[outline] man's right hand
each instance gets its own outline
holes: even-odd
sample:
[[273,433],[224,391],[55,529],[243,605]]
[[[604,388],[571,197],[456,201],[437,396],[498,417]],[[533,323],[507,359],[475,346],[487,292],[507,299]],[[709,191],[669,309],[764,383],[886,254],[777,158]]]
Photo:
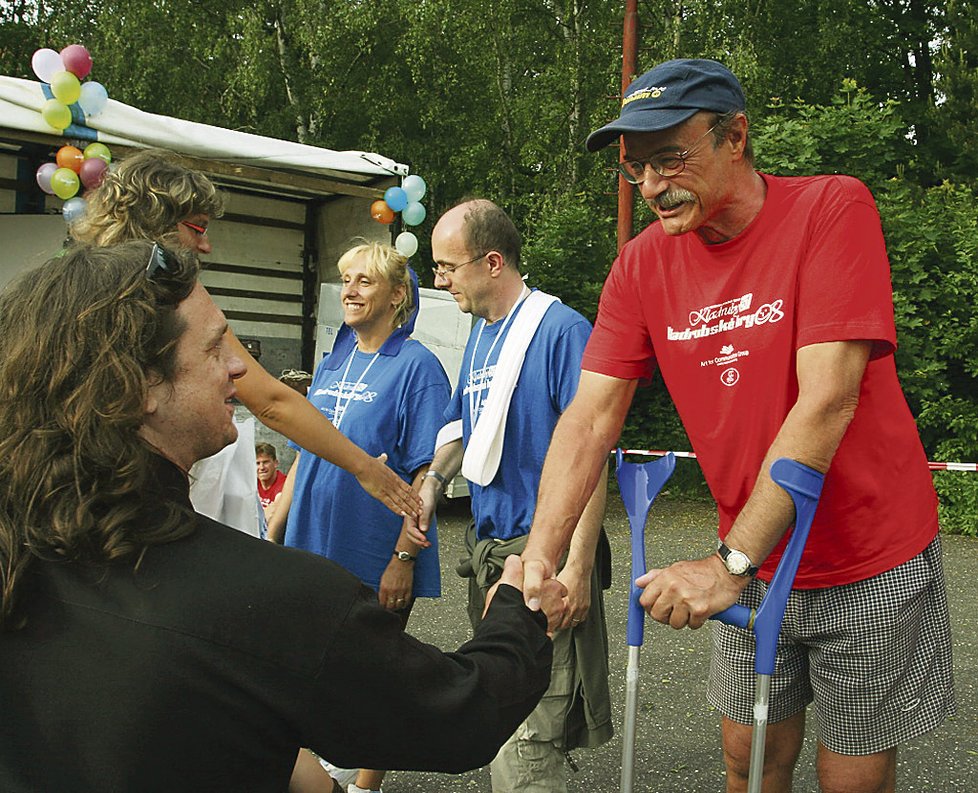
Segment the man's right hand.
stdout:
[[[548,630],[553,633],[563,620],[563,613],[566,608],[565,598],[567,594],[566,587],[557,579],[555,566],[549,560],[533,555],[528,555],[525,550],[521,558],[521,581],[525,604],[533,611],[543,610],[548,619]],[[557,608],[547,600],[555,595],[561,602]]]
[[413,519],[409,515],[406,521],[406,528],[407,536],[410,540],[421,548],[427,548],[431,546],[431,542],[427,539],[427,534],[436,510],[440,488],[434,479],[424,479],[419,494],[421,501],[421,509]]
[[[548,635],[552,635],[554,628],[563,621],[566,607],[565,599],[566,589],[556,578],[552,577],[542,583],[537,592],[536,597],[539,604],[535,610],[542,610],[547,618],[548,622]],[[499,584],[507,584],[523,591],[526,598],[526,570],[519,556],[511,555],[505,559],[502,573],[498,581],[489,591],[486,598],[486,611]]]

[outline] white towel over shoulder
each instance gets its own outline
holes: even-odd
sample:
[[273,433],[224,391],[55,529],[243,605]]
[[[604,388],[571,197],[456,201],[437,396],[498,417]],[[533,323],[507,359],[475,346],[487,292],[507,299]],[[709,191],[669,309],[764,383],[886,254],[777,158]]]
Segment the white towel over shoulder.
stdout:
[[495,477],[502,456],[505,428],[512,395],[525,359],[526,351],[536,332],[546,312],[554,302],[560,302],[557,297],[535,290],[525,299],[524,304],[514,318],[499,355],[489,390],[463,456],[462,472],[466,479],[482,486],[488,485]]

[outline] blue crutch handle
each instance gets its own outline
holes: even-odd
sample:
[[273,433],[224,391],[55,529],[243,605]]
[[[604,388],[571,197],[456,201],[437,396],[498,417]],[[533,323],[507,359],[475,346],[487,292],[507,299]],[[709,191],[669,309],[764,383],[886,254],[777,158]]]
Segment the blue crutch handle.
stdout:
[[824,475],[799,462],[786,458],[780,458],[772,464],[770,473],[773,480],[789,494],[795,506],[795,524],[785,550],[759,607],[755,610],[736,604],[710,617],[725,623],[752,630],[756,636],[755,669],[756,674],[772,675],[775,667],[777,644],[786,606],[813,520],[824,481]]
[[619,448],[616,453],[616,472],[621,496],[628,516],[631,532],[631,578],[629,588],[629,604],[627,626],[627,645],[640,648],[644,639],[644,612],[639,601],[642,591],[633,582],[646,572],[645,543],[645,526],[650,508],[662,487],[672,474],[675,467],[675,455],[668,453],[659,459],[643,463],[628,463],[623,461],[623,451]]

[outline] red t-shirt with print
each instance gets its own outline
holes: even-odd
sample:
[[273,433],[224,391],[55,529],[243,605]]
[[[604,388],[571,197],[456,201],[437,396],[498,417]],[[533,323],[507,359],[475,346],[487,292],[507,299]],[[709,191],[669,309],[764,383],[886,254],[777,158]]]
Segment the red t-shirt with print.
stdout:
[[[740,235],[722,244],[706,245],[693,233],[669,238],[656,222],[623,248],[605,283],[597,319],[582,363],[583,369],[619,378],[648,380],[658,367],[683,422],[719,509],[719,536],[724,537],[747,500],[767,451],[797,397],[796,350],[811,344],[844,340],[873,340],[875,345],[861,385],[859,406],[828,471],[816,516],[795,582],[798,588],[821,588],[866,579],[904,562],[922,551],[937,534],[937,500],[917,429],[897,379],[893,355],[896,343],[889,267],[878,213],[869,190],[859,180],[842,176],[788,178],[763,175],[768,190],[762,211]],[[782,553],[784,539],[764,563],[759,577],[769,580]]]

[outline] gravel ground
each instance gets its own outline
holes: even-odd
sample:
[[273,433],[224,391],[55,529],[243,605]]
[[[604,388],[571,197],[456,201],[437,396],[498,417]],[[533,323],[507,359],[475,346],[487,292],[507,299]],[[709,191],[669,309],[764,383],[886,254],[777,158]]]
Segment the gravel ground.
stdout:
[[[716,793],[724,789],[724,771],[720,752],[718,718],[704,698],[710,650],[710,629],[674,631],[654,623],[647,626],[641,661],[641,693],[635,756],[636,790],[658,793]],[[978,563],[978,540],[950,535],[943,540],[954,637],[958,716],[945,723],[940,729],[905,746],[899,754],[898,790],[910,793],[978,793],[978,718],[978,587],[974,586]],[[453,572],[469,517],[466,499],[443,505],[439,512],[443,590],[440,600],[421,600],[413,610],[409,631],[443,648],[453,648],[468,638],[464,582]],[[715,509],[711,503],[673,499],[666,491],[654,505],[647,530],[648,560],[656,565],[710,553],[714,544]],[[625,644],[626,597],[629,568],[629,526],[624,510],[616,496],[610,498],[606,523],[613,552],[613,587],[605,593],[611,642],[610,681],[616,731],[622,723],[627,648]],[[580,772],[568,775],[570,791],[614,793],[620,789],[621,739],[620,734],[598,749],[573,753]],[[487,769],[456,776],[410,772],[390,772],[383,786],[386,793],[491,793]],[[809,734],[796,774],[795,791],[817,791],[814,763],[814,740]]]

